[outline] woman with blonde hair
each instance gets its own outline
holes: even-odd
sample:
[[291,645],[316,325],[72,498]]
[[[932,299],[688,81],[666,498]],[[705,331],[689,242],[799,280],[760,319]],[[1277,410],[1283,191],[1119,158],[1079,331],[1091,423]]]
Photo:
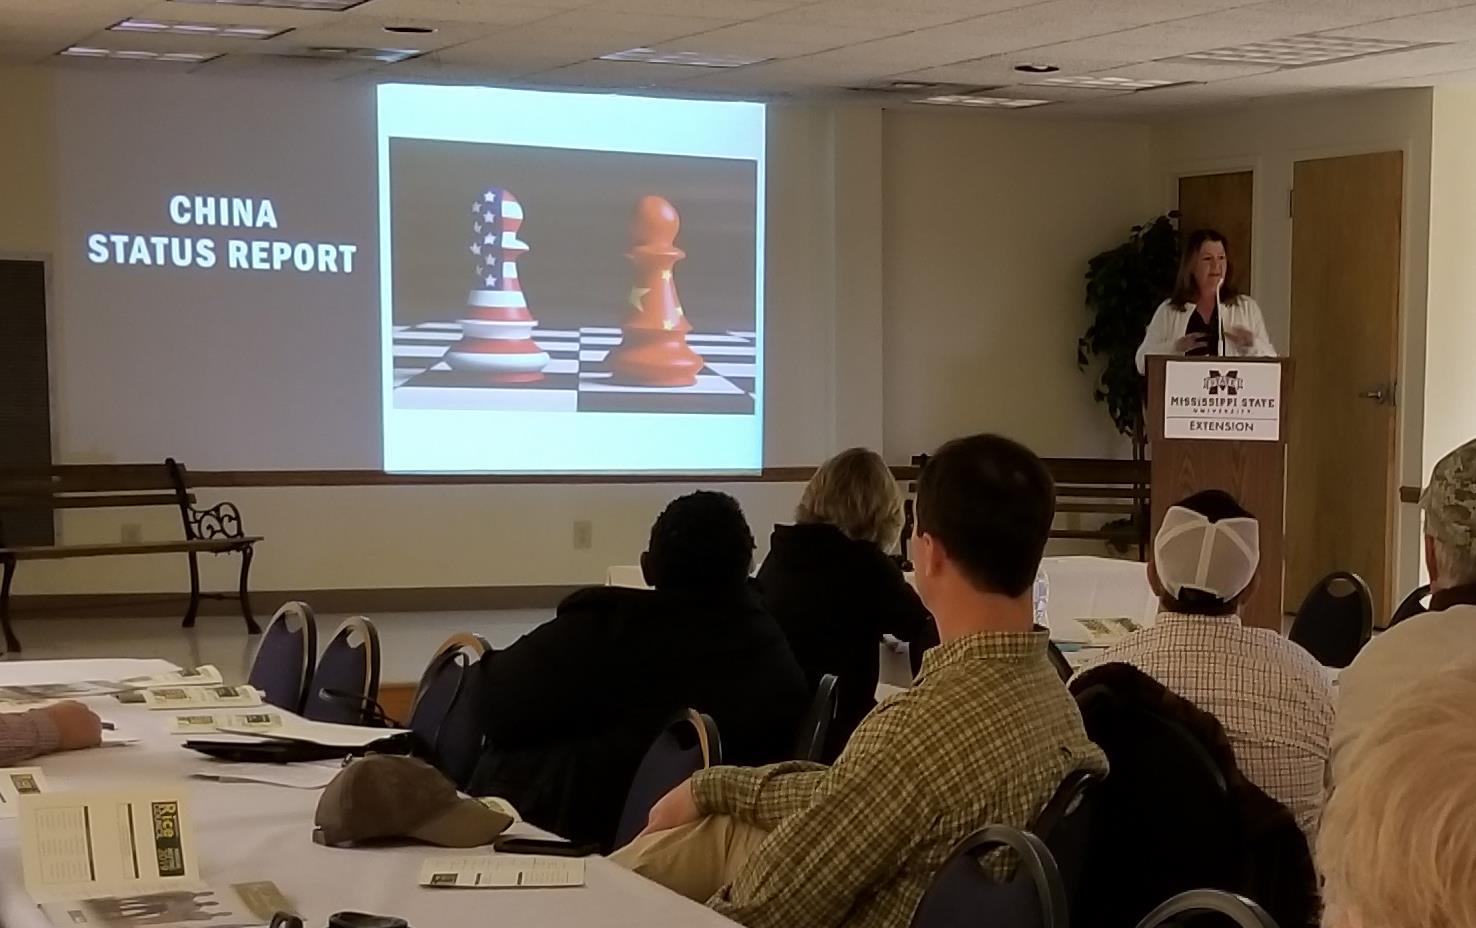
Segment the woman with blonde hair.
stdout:
[[879,673],[879,643],[884,633],[909,643],[914,672],[920,664],[922,651],[938,642],[930,615],[890,554],[898,543],[903,520],[901,496],[897,484],[879,453],[854,447],[836,455],[821,466],[807,484],[795,513],[795,524],[775,526],[768,555],[757,575],[767,606],[784,631],[812,689],[825,672],[838,676],[838,711],[831,730],[828,756],[837,755],[855,727],[872,707]]
[[1317,860],[1324,879],[1325,928],[1476,928],[1476,664],[1465,663],[1444,669],[1401,691],[1352,745],[1348,773],[1339,780],[1325,809],[1319,834]]

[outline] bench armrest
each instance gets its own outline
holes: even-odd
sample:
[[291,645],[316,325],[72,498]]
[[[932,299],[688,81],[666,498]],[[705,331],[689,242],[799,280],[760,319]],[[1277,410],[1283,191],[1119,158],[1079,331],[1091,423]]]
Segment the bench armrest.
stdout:
[[205,509],[189,506],[188,511],[190,537],[205,540],[239,538],[244,537],[244,531],[239,510],[232,502],[223,502],[213,507]]

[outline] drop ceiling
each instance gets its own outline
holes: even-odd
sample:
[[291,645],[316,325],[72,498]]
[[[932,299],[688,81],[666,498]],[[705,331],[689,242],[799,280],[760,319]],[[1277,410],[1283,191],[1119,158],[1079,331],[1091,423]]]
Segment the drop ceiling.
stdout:
[[[188,0],[0,0],[0,63],[212,74],[276,74],[333,79],[476,81],[511,85],[790,99],[837,99],[900,82],[910,89],[886,94],[899,103],[930,96],[961,94],[1049,101],[1049,106],[1007,108],[1022,115],[1049,112],[1136,118],[1287,95],[1476,81],[1476,3],[1441,0],[792,0],[367,0],[340,11],[241,3]],[[173,29],[116,31],[108,28],[126,20],[284,29],[269,38]],[[154,58],[59,54],[70,47],[153,54]],[[400,49],[414,56],[388,64],[354,50]],[[1052,74],[1020,73],[1020,64],[1054,65]],[[1298,49],[1312,57],[1347,54],[1317,63],[1299,64]],[[431,29],[414,33],[386,32],[385,26]]]

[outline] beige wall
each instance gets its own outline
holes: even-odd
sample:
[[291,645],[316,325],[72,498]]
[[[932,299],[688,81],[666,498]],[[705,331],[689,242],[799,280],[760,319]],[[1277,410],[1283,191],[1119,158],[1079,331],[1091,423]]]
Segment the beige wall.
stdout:
[[7,69],[0,66],[0,254],[41,254],[48,251],[54,228],[52,165],[55,161],[52,143],[51,116],[51,84],[46,72],[38,69]]
[[1429,232],[1429,286],[1425,348],[1423,465],[1419,475],[1424,477],[1443,454],[1476,437],[1476,363],[1472,363],[1476,340],[1476,90],[1451,87],[1434,91],[1431,155],[1431,202]]
[[[1402,275],[1399,470],[1400,484],[1420,483],[1425,415],[1424,406],[1427,269],[1430,265],[1431,195],[1431,90],[1409,89],[1255,106],[1155,126],[1152,145],[1159,209],[1170,209],[1176,204],[1178,178],[1183,175],[1252,169],[1255,173],[1253,278],[1250,290],[1264,310],[1272,339],[1281,352],[1305,350],[1290,344],[1291,236],[1289,197],[1295,161],[1390,150],[1405,152],[1405,213]],[[1395,589],[1409,589],[1418,583],[1419,522],[1415,506],[1398,505]]]
[[1093,402],[1091,377],[1075,369],[1076,341],[1090,322],[1083,305],[1085,270],[1090,257],[1125,240],[1130,228],[1147,217],[1153,205],[1147,169],[1149,130],[1135,124],[1043,121],[1007,115],[887,111],[884,120],[884,421],[886,457],[898,464],[954,435],[987,430],[1009,434],[1048,456],[1114,456],[1128,453],[1103,406]]

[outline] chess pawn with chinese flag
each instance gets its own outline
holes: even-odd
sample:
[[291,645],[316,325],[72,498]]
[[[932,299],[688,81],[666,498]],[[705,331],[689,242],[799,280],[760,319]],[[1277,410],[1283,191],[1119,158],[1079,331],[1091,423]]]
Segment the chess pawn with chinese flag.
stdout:
[[673,278],[673,266],[686,255],[674,242],[681,220],[670,202],[660,196],[645,196],[638,203],[632,225],[634,244],[627,256],[635,268],[636,280],[628,298],[632,310],[622,325],[622,343],[610,353],[609,364],[616,381],[637,385],[669,387],[693,385],[705,361],[687,345],[686,334],[691,328],[679,301]]
[[517,237],[524,217],[520,203],[508,190],[490,187],[472,201],[473,224],[470,250],[475,259],[475,276],[468,294],[468,306],[460,322],[464,337],[445,352],[444,361],[455,370],[479,373],[491,384],[529,383],[541,380],[550,358],[531,337],[537,322],[530,313],[521,287],[516,260],[530,249]]

